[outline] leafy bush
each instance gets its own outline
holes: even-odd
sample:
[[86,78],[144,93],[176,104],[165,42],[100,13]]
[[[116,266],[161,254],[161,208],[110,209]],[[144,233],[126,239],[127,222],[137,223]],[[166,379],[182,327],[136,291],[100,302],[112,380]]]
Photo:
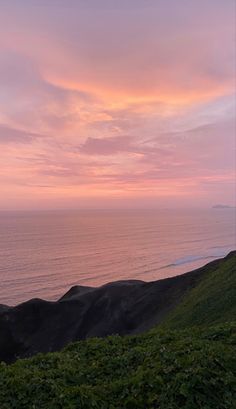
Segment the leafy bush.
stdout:
[[236,324],[232,323],[204,329],[197,328],[188,330],[176,331],[153,330],[146,334],[133,337],[122,337],[115,336],[104,339],[92,339],[72,344],[59,353],[41,354],[27,360],[20,360],[10,366],[0,365],[0,409],[7,409],[116,409],[122,409],[126,408],[135,409],[180,409],[232,409],[236,407]]

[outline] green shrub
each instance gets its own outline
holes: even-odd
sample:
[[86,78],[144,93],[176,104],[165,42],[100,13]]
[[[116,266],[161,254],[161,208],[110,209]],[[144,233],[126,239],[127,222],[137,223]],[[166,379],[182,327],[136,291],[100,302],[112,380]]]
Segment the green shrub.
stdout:
[[0,370],[0,409],[91,409],[95,408],[104,409],[128,408],[133,409],[151,409],[155,408],[164,409],[233,409],[236,404],[236,355],[235,350],[236,324],[232,323],[204,329],[192,329],[180,331],[170,330],[166,331],[157,329],[143,335],[132,337],[109,337],[105,339],[93,339],[72,344],[59,353],[41,354],[27,360],[20,360],[11,366],[1,365]]

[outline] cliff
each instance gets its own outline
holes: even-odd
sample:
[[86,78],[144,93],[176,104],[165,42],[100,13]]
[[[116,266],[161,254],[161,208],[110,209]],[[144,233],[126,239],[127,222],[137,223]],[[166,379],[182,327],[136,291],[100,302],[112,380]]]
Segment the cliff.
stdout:
[[0,306],[0,360],[7,362],[12,362],[20,357],[28,357],[40,352],[58,351],[68,344],[75,341],[93,337],[103,337],[114,334],[124,335],[141,333],[158,325],[170,328],[219,323],[232,320],[236,313],[236,252],[231,252],[226,258],[214,261],[201,268],[191,272],[175,277],[148,283],[141,281],[123,281],[110,283],[98,288],[84,287],[79,286],[73,287],[57,302],[50,302],[38,299],[34,299],[14,307]]

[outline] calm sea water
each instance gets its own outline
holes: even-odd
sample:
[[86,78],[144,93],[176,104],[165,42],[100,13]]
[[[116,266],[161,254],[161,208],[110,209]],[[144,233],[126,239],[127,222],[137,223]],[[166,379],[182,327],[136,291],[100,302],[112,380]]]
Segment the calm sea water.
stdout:
[[0,212],[0,303],[12,305],[36,297],[53,300],[63,295],[71,286],[75,284],[96,286],[115,280],[128,279],[155,280],[180,274],[205,264],[214,259],[224,256],[230,251],[236,248],[235,225],[235,209],[210,209],[208,210],[180,210],[176,211],[166,210],[104,211],[69,211],[47,212]]

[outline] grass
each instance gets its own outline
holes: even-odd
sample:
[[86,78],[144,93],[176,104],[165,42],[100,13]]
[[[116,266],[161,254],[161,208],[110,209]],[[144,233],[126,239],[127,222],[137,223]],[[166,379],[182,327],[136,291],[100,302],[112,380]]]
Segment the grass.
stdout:
[[197,325],[209,325],[231,321],[236,319],[236,253],[232,256],[228,257],[222,261],[218,268],[208,271],[198,285],[188,293],[184,299],[175,309],[165,321],[164,326],[167,328],[186,328]]

